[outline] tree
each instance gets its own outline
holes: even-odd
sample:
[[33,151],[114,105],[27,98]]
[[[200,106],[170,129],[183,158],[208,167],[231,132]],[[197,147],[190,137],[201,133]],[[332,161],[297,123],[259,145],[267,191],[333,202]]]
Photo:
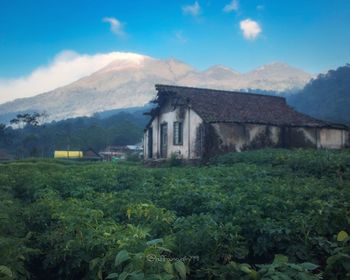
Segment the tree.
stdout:
[[21,114],[17,114],[15,118],[10,121],[10,123],[18,126],[18,128],[22,129],[26,126],[28,125],[33,126],[38,126],[44,123],[48,115],[45,111],[41,113],[35,112],[31,114],[29,113]]
[[27,113],[25,114],[18,114],[17,113],[16,118],[15,118],[10,121],[10,124],[15,125],[19,128],[22,129],[23,129],[24,125],[25,125],[25,121],[29,114]]
[[2,123],[0,123],[0,144],[5,142],[6,138],[6,134],[5,129],[6,129],[6,125]]
[[30,118],[29,119],[30,123],[29,124],[37,126],[39,125],[43,125],[46,121],[49,115],[46,111],[42,111],[44,112],[38,113],[36,112],[32,114]]
[[0,123],[0,137],[2,137],[5,133],[5,131],[6,125],[2,123]]
[[349,112],[350,104],[350,65],[348,64],[345,66],[337,68],[339,69],[329,71],[325,74],[320,74],[317,78],[312,80],[298,93],[289,97],[288,102],[299,111],[324,120],[334,122],[338,122],[346,124],[350,124],[350,116]]
[[26,155],[32,157],[39,156],[40,150],[40,145],[38,137],[34,134],[28,134],[23,140],[23,147]]

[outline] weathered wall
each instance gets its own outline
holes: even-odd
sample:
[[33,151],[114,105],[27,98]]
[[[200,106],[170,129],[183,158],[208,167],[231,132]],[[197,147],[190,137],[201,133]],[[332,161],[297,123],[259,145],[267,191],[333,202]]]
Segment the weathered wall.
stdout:
[[214,123],[205,127],[205,142],[204,157],[210,157],[216,154],[224,153],[232,151],[238,151],[268,147],[276,147],[280,145],[280,128],[275,126],[262,125],[256,124],[243,124],[221,123]]
[[319,129],[317,128],[295,127],[283,127],[282,130],[281,137],[282,141],[282,145],[280,146],[287,148],[314,148],[319,147],[319,132],[318,134]]
[[319,133],[320,145],[322,148],[333,148],[331,149],[337,148],[348,147],[349,145],[349,132],[345,130],[334,129],[326,128],[322,128],[324,129],[320,129]]
[[280,136],[284,139],[284,147],[310,148],[327,148],[336,149],[343,148],[349,146],[349,132],[343,129],[323,128],[317,128],[295,127],[283,128],[284,133]]
[[[160,126],[163,122],[168,124],[168,148],[167,157],[170,158],[172,154],[176,154],[179,157],[185,159],[194,158],[198,157],[195,150],[196,146],[196,134],[199,126],[202,122],[202,120],[195,111],[194,111],[189,107],[186,106],[182,108],[178,107],[175,109],[169,104],[164,105],[158,117],[155,118],[150,125],[153,129],[153,158],[160,158]],[[183,141],[182,145],[173,145],[173,123],[177,121],[182,121],[183,125]],[[146,131],[144,135],[144,155],[145,159],[149,159],[148,150],[148,131]]]
[[228,152],[248,150],[269,147],[302,148],[341,148],[349,146],[349,132],[345,130],[324,128],[294,127],[280,127],[267,125],[251,124],[214,123],[205,125],[205,136],[203,158],[209,158],[215,155]]
[[[168,158],[174,153],[185,159],[192,159],[201,157],[205,158],[209,158],[215,155],[229,152],[263,148],[268,147],[303,148],[341,148],[350,146],[349,131],[341,129],[302,127],[279,127],[270,125],[221,123],[205,124],[202,120],[193,110],[186,108],[180,116],[178,107],[175,111],[169,106],[165,106],[162,111],[159,117],[154,120],[151,125],[153,128],[153,158],[159,158],[160,138],[159,125],[164,122],[168,122]],[[173,143],[173,122],[183,120],[183,144],[174,146]],[[148,158],[147,151],[147,132],[145,135],[145,158]]]

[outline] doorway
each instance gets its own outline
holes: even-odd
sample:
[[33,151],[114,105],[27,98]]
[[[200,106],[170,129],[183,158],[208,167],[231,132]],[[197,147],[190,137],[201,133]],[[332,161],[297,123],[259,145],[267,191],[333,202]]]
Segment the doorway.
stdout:
[[153,129],[151,126],[148,130],[148,157],[150,160],[153,156]]
[[163,158],[167,158],[167,154],[168,138],[168,127],[167,123],[162,123],[160,127],[160,157]]

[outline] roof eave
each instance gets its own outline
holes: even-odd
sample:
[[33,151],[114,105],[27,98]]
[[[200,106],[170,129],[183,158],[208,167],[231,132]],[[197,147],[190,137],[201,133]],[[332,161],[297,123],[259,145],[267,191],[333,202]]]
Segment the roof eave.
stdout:
[[250,121],[239,121],[227,120],[223,121],[215,120],[212,121],[204,119],[205,123],[212,124],[220,123],[245,124],[250,124],[265,125],[269,125],[283,127],[281,126],[288,127],[299,127],[318,128],[327,128],[340,129],[344,129],[348,130],[350,128],[345,125],[339,124],[314,124],[316,125],[310,124],[292,124],[294,123],[289,124],[277,123],[268,122]]

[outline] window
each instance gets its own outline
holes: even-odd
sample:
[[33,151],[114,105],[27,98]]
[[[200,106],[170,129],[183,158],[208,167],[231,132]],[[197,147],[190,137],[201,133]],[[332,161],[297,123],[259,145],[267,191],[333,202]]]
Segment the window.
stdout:
[[182,122],[174,122],[173,131],[173,144],[176,145],[182,145],[183,143],[183,126]]
[[148,158],[152,158],[153,156],[153,129],[151,126],[148,130]]

